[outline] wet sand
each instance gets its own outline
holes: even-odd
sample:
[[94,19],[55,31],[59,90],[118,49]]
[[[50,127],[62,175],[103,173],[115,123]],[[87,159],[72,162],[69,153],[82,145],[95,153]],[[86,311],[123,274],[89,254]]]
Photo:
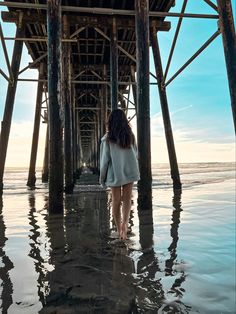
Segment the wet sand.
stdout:
[[117,239],[110,213],[110,193],[95,185],[77,186],[75,193],[65,198],[65,211],[63,215],[47,215],[47,191],[43,188],[33,191],[22,192],[17,195],[5,194],[3,198],[3,209],[0,217],[1,271],[1,285],[2,313],[161,313],[235,313],[235,224],[235,184],[231,179],[222,183],[206,184],[184,189],[182,193],[175,193],[170,189],[153,189],[153,226],[150,222],[152,218],[149,211],[145,211],[138,219],[137,208],[137,191],[134,189],[128,241],[122,242]]

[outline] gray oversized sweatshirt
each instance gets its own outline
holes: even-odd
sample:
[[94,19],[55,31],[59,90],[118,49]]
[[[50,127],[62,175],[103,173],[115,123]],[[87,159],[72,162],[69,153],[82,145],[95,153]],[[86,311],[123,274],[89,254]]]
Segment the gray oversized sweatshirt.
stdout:
[[112,143],[107,141],[107,135],[104,135],[101,140],[100,151],[100,178],[99,182],[104,186],[112,187],[124,185],[128,183],[138,181],[140,177],[137,156],[137,146],[132,144],[130,148],[121,148],[118,144]]

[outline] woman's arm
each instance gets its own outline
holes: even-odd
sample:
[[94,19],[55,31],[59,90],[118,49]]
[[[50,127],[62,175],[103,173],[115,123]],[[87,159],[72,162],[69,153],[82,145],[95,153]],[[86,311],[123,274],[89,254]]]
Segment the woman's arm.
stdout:
[[106,180],[108,167],[110,159],[110,151],[109,144],[106,139],[104,141],[104,138],[101,142],[100,147],[100,174],[99,183],[104,186],[105,186],[105,182]]

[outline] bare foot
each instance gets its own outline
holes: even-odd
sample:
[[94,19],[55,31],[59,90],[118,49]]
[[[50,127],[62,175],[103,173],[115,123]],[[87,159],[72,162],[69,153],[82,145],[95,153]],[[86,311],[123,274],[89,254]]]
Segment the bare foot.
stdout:
[[122,240],[126,240],[127,236],[127,232],[128,226],[126,223],[122,223],[121,228],[121,238]]

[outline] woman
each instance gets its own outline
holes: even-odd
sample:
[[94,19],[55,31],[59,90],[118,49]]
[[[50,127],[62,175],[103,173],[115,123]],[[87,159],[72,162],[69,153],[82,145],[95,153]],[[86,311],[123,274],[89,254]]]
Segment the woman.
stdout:
[[[112,211],[114,219],[120,239],[126,239],[131,206],[131,200],[133,183],[140,179],[137,155],[137,148],[135,142],[135,138],[127,119],[123,111],[119,109],[115,109],[110,114],[107,125],[108,130],[101,140],[100,153],[100,185],[111,187],[112,197]],[[121,213],[121,199],[122,201],[122,216]]]

